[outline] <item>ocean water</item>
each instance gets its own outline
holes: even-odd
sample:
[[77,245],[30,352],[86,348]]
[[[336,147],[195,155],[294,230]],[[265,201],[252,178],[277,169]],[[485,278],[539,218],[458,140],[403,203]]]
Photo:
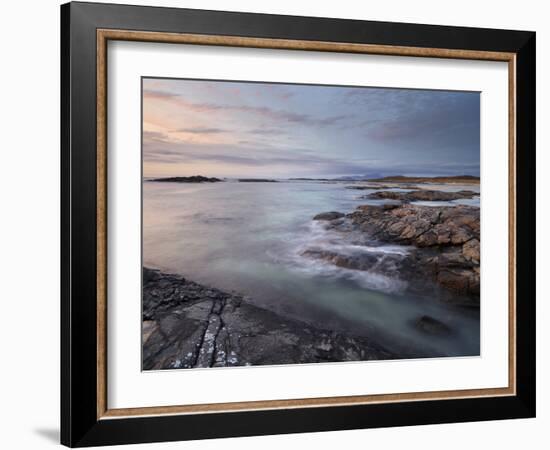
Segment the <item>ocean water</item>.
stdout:
[[[143,263],[147,266],[182,275],[194,281],[226,291],[232,291],[244,295],[252,302],[287,317],[296,318],[326,329],[374,337],[388,348],[437,356],[465,356],[478,355],[480,346],[479,311],[456,307],[441,301],[431,290],[424,295],[408,293],[406,280],[402,280],[387,262],[404,257],[409,250],[406,246],[386,245],[366,240],[364,236],[351,233],[344,234],[325,229],[323,224],[311,219],[318,213],[329,211],[351,212],[360,204],[388,202],[359,199],[372,191],[347,189],[348,183],[298,181],[271,183],[243,183],[233,182],[192,184],[176,183],[143,182]],[[363,271],[340,268],[323,261],[304,256],[304,252],[311,249],[334,251],[340,254],[372,253],[380,260],[386,270]],[[454,332],[447,336],[430,336],[418,330],[413,323],[424,314],[445,322]],[[473,200],[450,202],[433,202],[434,205],[463,203],[479,205],[479,198]],[[436,186],[446,190],[477,189],[470,186]]]

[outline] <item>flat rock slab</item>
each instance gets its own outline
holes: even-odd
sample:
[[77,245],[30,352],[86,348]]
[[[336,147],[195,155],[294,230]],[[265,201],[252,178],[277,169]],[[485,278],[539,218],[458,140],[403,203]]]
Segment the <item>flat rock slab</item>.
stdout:
[[251,304],[239,296],[197,284],[182,277],[143,268],[143,370],[152,370],[203,367],[220,367],[254,365],[267,365],[393,359],[399,357],[367,338],[343,334],[316,328],[303,322],[284,318],[270,311]]

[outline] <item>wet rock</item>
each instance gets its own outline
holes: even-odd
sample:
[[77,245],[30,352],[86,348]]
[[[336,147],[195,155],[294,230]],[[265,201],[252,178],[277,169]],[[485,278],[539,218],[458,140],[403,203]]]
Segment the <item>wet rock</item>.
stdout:
[[471,271],[463,270],[449,270],[445,269],[438,272],[437,276],[437,280],[441,285],[458,293],[465,294],[469,292],[470,287],[469,278],[471,274]]
[[398,276],[398,264],[405,257],[402,255],[378,254],[361,252],[354,254],[342,254],[326,250],[308,249],[301,254],[304,256],[322,260],[330,263],[338,267],[355,270],[370,271],[386,275],[394,274]]
[[[406,282],[420,278],[430,278],[444,288],[461,295],[473,296],[474,302],[479,299],[480,208],[462,205],[438,207],[432,207],[408,204],[401,205],[361,205],[353,212],[347,215],[346,220],[353,225],[346,229],[340,226],[339,230],[344,234],[347,230],[363,232],[369,239],[381,242],[415,246],[416,250],[400,262],[399,271]],[[335,264],[349,263],[346,259],[330,255]]]
[[432,317],[427,315],[422,315],[415,323],[416,328],[423,332],[433,335],[447,335],[452,332],[451,328],[442,322]]
[[330,211],[332,212],[327,212],[318,214],[312,219],[315,220],[325,220],[329,221],[341,218],[345,216],[346,215],[340,212]]
[[462,248],[462,252],[466,260],[471,261],[475,263],[480,263],[480,244],[479,240],[475,239],[471,239],[463,244]]
[[220,367],[271,364],[285,364],[378,359],[391,359],[404,356],[389,351],[367,338],[337,333],[317,328],[302,322],[285,318],[265,309],[257,307],[239,296],[203,286],[178,276],[143,268],[143,370],[203,367]]
[[402,205],[400,204],[392,203],[389,203],[381,205],[382,209],[387,210],[392,210],[397,208]]

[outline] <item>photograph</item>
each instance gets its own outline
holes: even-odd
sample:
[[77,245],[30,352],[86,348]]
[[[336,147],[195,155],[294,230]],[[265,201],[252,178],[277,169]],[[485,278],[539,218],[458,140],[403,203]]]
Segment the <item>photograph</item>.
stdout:
[[142,77],[142,370],[206,368],[480,356],[480,92],[383,87],[316,85],[260,82]]
[[[38,440],[59,441],[70,448],[130,444],[212,446],[222,438],[232,448],[268,446],[331,448],[366,441],[383,446],[392,440],[410,447],[415,440],[436,449],[451,442],[461,449],[490,439],[505,449],[521,446],[522,435],[541,432],[537,355],[537,254],[545,255],[536,239],[537,197],[537,51],[543,14],[532,14],[532,8],[487,9],[455,8],[450,15],[438,7],[417,5],[412,16],[405,2],[379,8],[338,5],[322,10],[279,1],[270,6],[250,2],[226,11],[223,5],[184,4],[130,5],[105,2],[66,2],[50,17],[44,4],[33,15],[36,33],[24,32],[25,48],[14,47],[24,70],[8,71],[26,86],[5,91],[15,99],[10,111],[25,122],[4,153],[22,160],[7,166],[9,199],[28,215],[8,214],[6,223],[24,231],[21,240],[6,232],[15,255],[4,259],[21,275],[8,285],[7,306],[17,304],[29,279],[27,247],[52,246],[36,274],[38,287],[57,284],[58,308],[38,297],[44,312],[28,316],[33,329],[56,328],[57,342],[41,346],[59,349],[58,357],[36,350],[37,338],[51,332],[27,333],[32,352],[9,344],[19,355],[38,355],[46,380],[22,383],[45,392],[13,392],[10,409],[29,409],[21,397],[48,400],[42,414],[22,414]],[[36,95],[57,96],[36,111],[20,99],[30,88]],[[36,84],[36,64],[60,57],[59,71],[44,71],[45,82]],[[45,151],[48,135],[59,139],[60,158]],[[19,425],[13,427],[12,442],[28,442]],[[10,320],[10,334],[21,338],[21,320]],[[54,207],[48,182],[58,190],[59,208]],[[53,57],[43,48],[48,36],[55,41]],[[40,187],[20,181],[27,170]],[[50,231],[43,227],[48,213],[56,215]],[[9,372],[36,378],[36,369]],[[28,112],[38,117],[30,134]],[[23,202],[11,193],[28,192]]]

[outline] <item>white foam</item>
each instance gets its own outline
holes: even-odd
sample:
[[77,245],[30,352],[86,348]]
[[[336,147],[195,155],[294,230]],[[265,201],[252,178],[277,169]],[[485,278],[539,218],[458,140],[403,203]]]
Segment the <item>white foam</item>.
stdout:
[[[329,228],[328,224],[320,221],[313,221],[304,229],[304,233],[294,238],[289,253],[281,258],[294,269],[311,275],[350,280],[354,281],[363,288],[376,290],[389,293],[402,291],[406,288],[407,283],[394,276],[388,276],[376,271],[387,256],[395,257],[399,259],[406,256],[410,251],[411,247],[395,245],[370,245],[359,243],[366,240],[364,234],[348,230],[344,232]],[[379,256],[378,262],[372,265],[372,270],[360,270],[337,266],[331,262],[304,255],[307,250],[335,253],[339,255],[354,256],[368,253]]]

